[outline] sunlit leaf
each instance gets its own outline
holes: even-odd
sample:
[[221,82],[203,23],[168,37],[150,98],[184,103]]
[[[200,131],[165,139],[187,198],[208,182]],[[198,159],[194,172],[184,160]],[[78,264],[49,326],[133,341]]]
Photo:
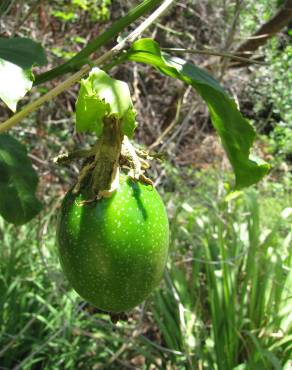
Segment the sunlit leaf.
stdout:
[[33,79],[32,74],[30,70],[24,70],[20,67],[14,64],[4,60],[0,58],[0,97],[12,111],[16,111],[17,102],[31,89],[33,83]]
[[102,133],[104,119],[113,115],[121,121],[123,133],[131,137],[133,134],[136,124],[135,118],[136,114],[135,110],[134,110],[128,85],[125,82],[113,79],[103,71],[97,68],[94,68],[87,79],[82,80],[78,98],[76,105],[76,125],[77,131],[82,132],[86,131],[93,132],[98,136]]

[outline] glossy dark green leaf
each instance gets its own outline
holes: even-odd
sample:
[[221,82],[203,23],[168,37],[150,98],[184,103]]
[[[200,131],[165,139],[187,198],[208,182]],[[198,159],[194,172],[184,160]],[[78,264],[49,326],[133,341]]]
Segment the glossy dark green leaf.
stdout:
[[43,48],[40,43],[38,43],[28,38],[17,37],[13,38],[0,38],[0,58],[17,65],[23,69],[30,69],[32,66],[37,65],[41,66],[46,64],[47,62],[46,56]]
[[158,43],[151,39],[141,39],[134,43],[128,52],[126,58],[133,61],[149,64],[155,67],[168,76],[179,79],[194,87],[199,94],[204,100],[208,106],[212,122],[221,140],[234,171],[236,180],[235,187],[239,189],[257,183],[269,171],[269,165],[260,160],[251,157],[250,152],[255,136],[255,132],[252,126],[240,113],[233,99],[229,97],[226,92],[214,78],[205,71],[182,59],[162,53]]
[[31,162],[27,156],[25,147],[18,141],[9,135],[5,134],[1,134],[0,137],[0,214],[5,220],[16,225],[21,225],[31,220],[41,210],[42,206],[40,202],[36,197],[35,193],[38,181],[38,178],[36,173],[32,166]]

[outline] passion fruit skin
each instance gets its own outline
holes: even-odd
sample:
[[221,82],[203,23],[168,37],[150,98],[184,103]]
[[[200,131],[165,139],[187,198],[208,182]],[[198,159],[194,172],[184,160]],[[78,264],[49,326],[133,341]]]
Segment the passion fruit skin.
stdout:
[[169,226],[165,207],[157,191],[153,186],[143,184],[122,176],[120,180],[120,187],[110,198],[106,198],[90,203],[84,203],[85,198],[83,194],[74,195],[70,190],[64,198],[59,219],[57,234],[60,262],[66,276],[73,287],[80,296],[101,310],[116,313],[127,311],[139,304],[148,296],[159,283],[162,277],[167,258],[169,241]]

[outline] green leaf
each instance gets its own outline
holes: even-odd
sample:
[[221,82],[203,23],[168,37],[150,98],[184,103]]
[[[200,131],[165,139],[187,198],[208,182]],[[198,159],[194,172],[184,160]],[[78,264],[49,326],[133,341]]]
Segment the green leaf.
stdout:
[[7,105],[12,111],[16,111],[17,102],[31,89],[33,82],[33,78],[32,74],[30,70],[24,70],[18,66],[14,64],[4,60],[0,58],[0,82],[1,80],[0,89],[0,97]]
[[0,213],[5,220],[16,225],[21,225],[29,221],[41,210],[42,206],[38,199],[36,198],[35,193],[38,181],[37,175],[32,166],[31,162],[27,156],[25,147],[15,139],[9,135],[5,134],[1,134],[0,137]]
[[43,48],[40,43],[38,43],[28,38],[15,37],[10,39],[8,38],[0,38],[0,58],[15,64],[24,69],[29,69],[35,65],[43,66],[43,65],[47,64],[46,56]]
[[76,105],[76,128],[78,132],[82,132],[86,131],[93,132],[99,137],[102,132],[104,119],[113,115],[122,122],[122,129],[123,133],[130,137],[132,136],[136,125],[135,117],[136,113],[133,106],[129,89],[127,83],[112,78],[103,71],[95,67],[90,73],[88,78],[81,81],[81,85]]
[[255,138],[255,132],[252,126],[240,113],[233,99],[229,97],[225,91],[214,78],[205,71],[179,58],[162,53],[158,43],[151,39],[140,39],[133,44],[124,59],[150,64],[155,67],[164,74],[181,80],[194,87],[201,97],[204,99],[208,106],[212,122],[221,140],[223,146],[234,170],[236,183],[234,188],[239,189],[257,183],[269,171],[269,165],[250,156],[250,150]]
[[80,89],[79,94],[76,105],[76,128],[78,132],[87,132],[85,131],[95,132],[98,137],[102,133],[103,125],[103,117],[109,113],[109,105],[103,100],[99,99],[97,95],[93,92],[91,84],[86,80],[82,80]]

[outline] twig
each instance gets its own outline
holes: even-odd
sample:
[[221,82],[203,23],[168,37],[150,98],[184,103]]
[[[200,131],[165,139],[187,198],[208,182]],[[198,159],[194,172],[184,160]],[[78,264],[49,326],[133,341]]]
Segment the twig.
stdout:
[[[92,65],[84,65],[81,69],[49,92],[33,102],[27,105],[24,109],[17,113],[0,125],[0,134],[8,130],[17,124],[31,113],[37,110],[43,104],[50,101],[77,82],[92,69]],[[148,18],[123,40],[100,57],[93,61],[93,65],[100,66],[107,61],[128,47],[129,43],[131,43],[137,38],[159,17],[176,1],[174,0],[165,0],[157,10],[151,14]]]
[[173,128],[178,122],[179,120],[182,103],[182,97],[179,97],[177,104],[175,117],[173,120],[162,133],[148,148],[148,150],[152,150],[153,149],[158,145],[160,144],[163,139]]
[[11,35],[11,37],[15,37],[15,33],[17,32],[17,25],[21,17],[22,10],[23,6],[24,5],[22,1],[19,1],[19,3],[17,7],[16,14],[14,18],[15,18],[15,26],[13,28]]
[[16,26],[14,30],[13,35],[15,35],[26,21],[27,21],[38,7],[40,5],[38,0],[30,7],[30,8],[26,15],[24,16]]
[[164,148],[168,146],[171,141],[175,140],[175,147],[174,147],[170,157],[172,157],[173,158],[176,154],[177,150],[182,139],[189,121],[194,114],[194,113],[197,109],[197,104],[191,106],[181,123],[175,132],[171,135],[167,141],[165,141],[159,150],[159,152],[162,152]]
[[[234,14],[232,22],[230,27],[228,31],[226,39],[224,43],[223,50],[227,50],[232,46],[234,38],[238,23],[240,14],[241,7],[243,0],[236,0],[236,2]],[[228,59],[224,58],[222,62],[220,73],[220,80],[222,80],[225,72],[228,66]]]
[[[162,141],[165,137],[174,127],[174,126],[178,123],[182,106],[182,101],[184,97],[185,96],[181,96],[177,99],[175,116],[174,118],[162,133],[148,148],[148,150],[152,150],[153,149],[162,142]],[[183,95],[185,95],[186,91],[185,92]]]

